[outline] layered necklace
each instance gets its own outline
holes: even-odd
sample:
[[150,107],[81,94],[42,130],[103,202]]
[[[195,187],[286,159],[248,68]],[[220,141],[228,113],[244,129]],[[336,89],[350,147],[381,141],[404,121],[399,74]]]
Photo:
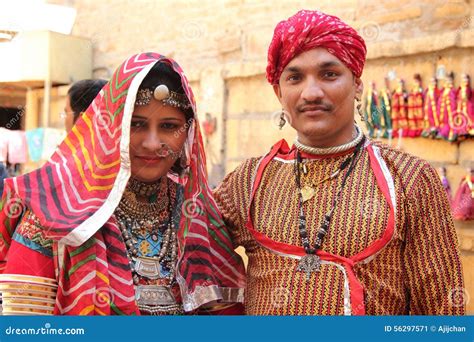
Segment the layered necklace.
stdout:
[[[301,180],[301,173],[307,174],[306,166],[303,163],[300,151],[296,149],[295,175],[296,185],[298,189],[299,223],[298,227],[301,240],[306,254],[300,260],[296,270],[306,272],[306,281],[309,281],[312,273],[320,271],[321,261],[319,257],[316,253],[320,249],[328,230],[336,207],[349,176],[354,169],[360,151],[365,142],[365,138],[362,134],[362,139],[356,138],[359,142],[354,145],[355,149],[353,153],[341,163],[338,169],[320,183],[333,179],[345,170],[346,171],[343,177],[342,182],[337,193],[332,202],[330,210],[324,216],[317,233],[316,239],[313,246],[311,246],[308,236],[306,215],[303,206],[305,202],[314,196],[315,191],[311,193],[307,193],[311,187],[307,186],[302,187]],[[354,144],[350,143],[347,146]],[[347,150],[351,148],[351,147],[345,149]]]
[[[139,182],[135,180],[129,183],[117,208],[115,214],[125,242],[132,272],[133,281],[135,285],[137,303],[140,311],[150,314],[183,314],[182,304],[178,304],[171,288],[176,283],[175,274],[177,259],[177,240],[176,231],[173,220],[172,209],[176,201],[176,186],[165,177],[161,181],[152,186],[145,184],[146,190],[142,189]],[[162,240],[158,255],[152,257],[140,255],[137,245],[140,240],[149,238],[154,242],[158,242],[161,235]],[[137,200],[137,194],[145,194],[150,199],[149,203]],[[164,228],[162,224],[168,221]]]

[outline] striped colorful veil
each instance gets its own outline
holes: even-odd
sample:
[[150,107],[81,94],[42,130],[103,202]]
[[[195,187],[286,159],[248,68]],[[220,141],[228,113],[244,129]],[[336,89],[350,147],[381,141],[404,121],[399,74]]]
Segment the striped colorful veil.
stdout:
[[54,240],[55,261],[59,286],[56,302],[55,314],[83,315],[138,314],[132,277],[125,245],[113,213],[121,198],[131,174],[129,152],[130,124],[138,88],[150,69],[157,63],[168,63],[181,78],[183,88],[194,110],[194,119],[189,128],[185,148],[188,166],[185,172],[179,175],[169,173],[168,177],[184,186],[184,202],[178,234],[178,263],[176,276],[182,292],[184,309],[189,312],[211,302],[243,302],[243,293],[245,285],[244,268],[241,258],[234,252],[228,233],[207,182],[206,162],[193,93],[183,72],[177,63],[171,59],[155,53],[141,53],[128,58],[117,70],[50,159],[44,166],[28,174],[6,180],[0,215],[0,264],[5,265],[12,234],[21,217],[18,213],[26,207],[38,217],[49,238]]

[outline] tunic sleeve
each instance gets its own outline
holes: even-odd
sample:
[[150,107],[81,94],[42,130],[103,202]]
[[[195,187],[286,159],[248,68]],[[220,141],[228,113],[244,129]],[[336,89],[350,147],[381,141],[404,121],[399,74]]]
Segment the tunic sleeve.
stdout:
[[214,191],[214,196],[216,201],[223,216],[224,221],[229,228],[234,247],[235,248],[242,245],[242,230],[244,229],[248,214],[249,201],[251,193],[251,188],[253,176],[256,165],[256,159],[249,159],[243,163],[232,172],[225,177],[223,181]]
[[7,254],[4,274],[18,274],[36,276],[55,279],[53,252],[52,249],[52,240],[46,238],[44,234],[44,230],[39,224],[37,217],[31,211],[27,210],[13,235],[11,245]]
[[464,286],[462,269],[457,238],[447,197],[436,171],[426,162],[418,174],[414,174],[414,180],[407,192],[406,242],[404,256],[404,263],[406,270],[406,285],[410,300],[410,313],[416,315],[464,315],[467,294]]
[[55,269],[52,248],[53,241],[45,237],[45,231],[39,224],[37,217],[31,211],[26,210],[20,222],[15,228],[8,251],[4,260],[4,269],[0,279],[0,283],[3,301],[2,306],[3,312],[9,314],[52,315],[54,311],[57,286],[55,275]]

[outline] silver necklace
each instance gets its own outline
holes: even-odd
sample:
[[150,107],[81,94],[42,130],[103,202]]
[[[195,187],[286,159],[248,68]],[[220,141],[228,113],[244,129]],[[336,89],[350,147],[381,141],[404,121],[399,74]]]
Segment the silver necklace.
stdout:
[[335,154],[346,151],[355,147],[362,139],[364,135],[361,129],[356,125],[355,125],[357,133],[356,137],[351,141],[345,144],[337,146],[326,148],[320,148],[308,146],[301,143],[298,139],[298,136],[295,140],[294,143],[297,149],[303,152],[314,155],[324,155]]
[[[116,217],[124,239],[126,247],[135,286],[137,304],[140,311],[153,315],[162,314],[183,314],[182,304],[177,303],[171,289],[175,281],[175,272],[177,261],[178,246],[176,232],[173,221],[172,212],[172,197],[169,185],[166,193],[162,193],[162,197],[167,196],[168,212],[169,221],[163,234],[163,238],[159,255],[155,257],[148,257],[138,256],[138,251],[135,246],[140,231],[144,230],[148,231],[153,240],[158,240],[152,236],[157,236],[160,222],[159,212],[155,212],[153,217],[149,217],[147,221],[137,215],[136,207],[132,209],[128,207],[131,203],[130,201],[121,201],[115,212]],[[155,280],[162,277],[160,269],[161,265],[165,266],[170,270],[166,278],[169,285],[140,285],[140,278]]]

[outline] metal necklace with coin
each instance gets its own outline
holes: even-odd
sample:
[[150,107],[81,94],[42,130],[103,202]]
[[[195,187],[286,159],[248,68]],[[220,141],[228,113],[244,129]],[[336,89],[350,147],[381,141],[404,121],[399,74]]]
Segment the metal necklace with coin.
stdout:
[[[170,188],[175,185],[172,181],[170,186],[165,178],[166,189],[162,188],[157,201],[153,203],[138,202],[134,193],[124,193],[122,200],[116,210],[115,214],[124,238],[136,290],[137,303],[140,311],[152,314],[179,314],[183,312],[182,305],[178,304],[170,288],[175,284],[175,271],[177,260],[177,239],[172,214],[173,205],[176,194],[173,195]],[[139,256],[135,245],[138,240],[137,235],[143,236],[148,232],[155,243],[158,239],[158,228],[166,218],[161,213],[167,213],[168,221],[166,228],[162,235],[162,241],[159,254],[154,257]],[[168,285],[142,285],[140,279],[156,280],[161,278],[167,280]],[[168,274],[164,276],[160,273],[163,266],[169,270]]]

